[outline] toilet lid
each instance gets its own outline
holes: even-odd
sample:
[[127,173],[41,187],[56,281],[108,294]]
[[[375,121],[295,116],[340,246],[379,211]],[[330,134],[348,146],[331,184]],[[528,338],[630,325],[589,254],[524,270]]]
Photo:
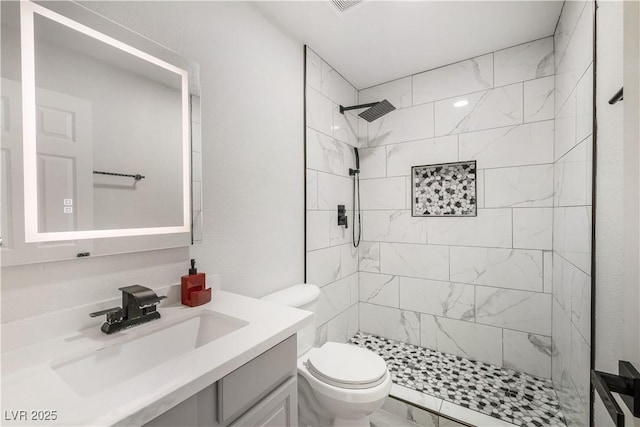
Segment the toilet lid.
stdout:
[[383,358],[369,350],[346,344],[331,342],[327,342],[310,356],[307,362],[307,369],[316,378],[326,383],[337,387],[355,389],[371,388],[385,381],[387,370],[386,363]]

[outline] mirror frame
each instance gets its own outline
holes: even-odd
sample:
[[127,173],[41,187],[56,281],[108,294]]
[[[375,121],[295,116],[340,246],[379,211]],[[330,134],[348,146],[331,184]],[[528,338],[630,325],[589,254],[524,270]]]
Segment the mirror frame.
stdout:
[[[50,3],[45,7],[30,1],[22,0],[20,4],[20,22],[21,44],[23,136],[25,242],[30,243],[121,237],[185,233],[191,233],[191,128],[190,105],[190,74],[197,73],[190,63],[172,52],[155,44],[147,39],[132,33],[138,44],[145,43],[146,52],[93,28],[78,22],[80,18],[98,28],[106,28],[115,24],[76,4],[63,3],[58,9],[64,9],[64,15],[52,10]],[[140,58],[179,75],[182,83],[182,131],[183,205],[182,210],[183,224],[177,226],[119,229],[87,230],[60,232],[39,232],[38,227],[38,216],[36,140],[35,42],[34,29],[34,14],[39,15]],[[160,58],[170,56],[167,61]],[[100,19],[104,21],[101,26]]]

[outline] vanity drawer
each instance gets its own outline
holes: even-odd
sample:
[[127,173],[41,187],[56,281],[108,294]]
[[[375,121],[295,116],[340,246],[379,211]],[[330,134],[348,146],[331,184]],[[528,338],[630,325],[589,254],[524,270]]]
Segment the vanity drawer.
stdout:
[[218,383],[218,392],[217,401],[219,422],[226,425],[238,417],[280,385],[285,380],[289,377],[296,374],[297,370],[296,366],[297,352],[296,334],[292,336],[265,352],[221,379]]

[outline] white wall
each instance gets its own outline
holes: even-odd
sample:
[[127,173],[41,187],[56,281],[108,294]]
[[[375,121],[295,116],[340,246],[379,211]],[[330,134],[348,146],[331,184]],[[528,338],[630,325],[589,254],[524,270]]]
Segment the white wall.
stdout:
[[292,41],[263,17],[246,2],[110,2],[86,2],[89,7],[200,63],[202,95],[203,245],[193,248],[192,255],[197,257],[201,271],[221,273],[224,289],[252,296],[261,296],[303,280],[303,151],[303,47]]
[[[221,274],[224,289],[252,296],[259,296],[303,281],[303,196],[303,48],[283,34],[246,3],[215,2],[87,2],[87,6],[199,63],[201,72],[203,164],[204,243],[190,250],[178,249],[137,254],[2,268],[2,322],[119,296],[117,286],[133,282],[153,287],[179,282],[180,275],[187,272],[189,256],[197,257],[200,271]],[[117,281],[110,273],[114,272],[122,272]]]
[[[598,144],[597,160],[596,247],[596,300],[595,369],[617,375],[619,359],[630,361],[636,368],[640,367],[640,325],[638,319],[639,288],[638,271],[639,238],[638,233],[639,191],[638,158],[638,138],[640,134],[638,129],[640,73],[638,67],[640,52],[640,38],[638,30],[640,19],[640,8],[637,2],[598,2],[597,12],[596,53],[597,63],[596,84],[597,138]],[[594,426],[610,426],[615,425],[597,393],[594,399]],[[640,425],[640,419],[632,417],[626,406],[617,399],[626,415],[626,425]],[[624,100],[614,105],[609,105],[608,100],[624,85]]]

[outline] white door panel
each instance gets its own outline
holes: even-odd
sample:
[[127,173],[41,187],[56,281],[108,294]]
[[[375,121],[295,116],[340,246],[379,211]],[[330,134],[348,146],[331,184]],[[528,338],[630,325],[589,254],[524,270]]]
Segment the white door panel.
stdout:
[[38,218],[40,231],[74,231],[76,227],[75,217],[77,213],[74,209],[73,202],[65,206],[65,200],[73,201],[78,199],[75,194],[74,184],[75,180],[75,163],[73,157],[62,157],[38,154],[38,166],[39,176],[38,189],[45,189],[39,195],[38,205],[41,213]]
[[[93,144],[91,132],[91,105],[87,101],[55,92],[40,89],[36,91],[37,111],[36,133],[38,164],[38,204],[39,232],[57,232],[93,229]],[[72,203],[65,205],[65,200]]]
[[[46,136],[55,138],[59,138],[68,142],[75,142],[74,138],[75,118],[73,112],[69,111],[61,110],[41,105],[37,105],[37,132],[39,137]],[[41,96],[38,96],[38,101],[41,101]],[[38,95],[43,94],[40,91]]]
[[[50,211],[53,216],[41,216],[41,226],[47,229],[62,228],[66,230],[73,226],[90,227],[93,221],[92,157],[91,136],[91,104],[84,100],[53,92],[39,89],[36,95],[40,103],[38,125],[38,179],[47,191],[39,194],[40,212]],[[3,78],[1,82],[0,121],[2,144],[1,182],[2,198],[0,230],[2,238],[2,265],[10,265],[74,257],[79,253],[91,252],[94,243],[90,240],[25,244],[24,239],[24,194],[21,110],[21,88],[19,83]],[[64,199],[73,199],[72,213],[64,214]],[[83,209],[79,209],[78,202],[82,203]]]

